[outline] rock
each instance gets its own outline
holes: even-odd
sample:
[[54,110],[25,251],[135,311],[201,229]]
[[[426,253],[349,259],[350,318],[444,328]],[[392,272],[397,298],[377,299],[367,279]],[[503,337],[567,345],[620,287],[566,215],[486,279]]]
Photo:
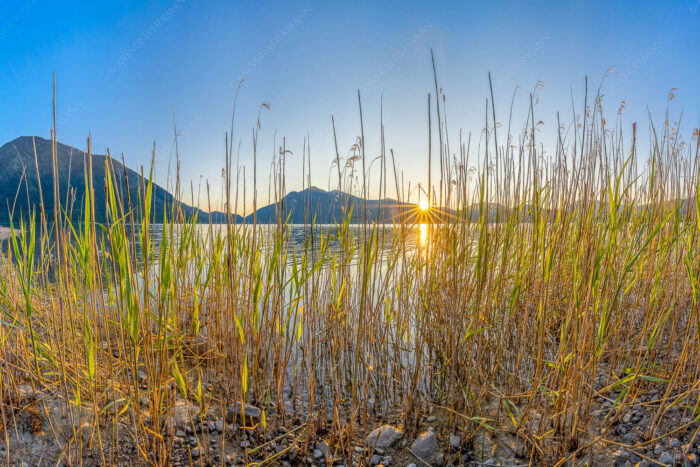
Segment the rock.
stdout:
[[185,431],[181,430],[177,430],[175,434],[178,438],[184,438],[186,436]]
[[659,462],[664,465],[674,465],[675,461],[674,457],[670,452],[666,451],[664,452],[663,452],[659,458]]
[[296,446],[292,446],[289,451],[287,455],[287,457],[290,462],[292,462],[296,459],[298,454]]
[[430,416],[426,418],[426,422],[431,423],[435,422],[437,419],[436,417],[431,415],[432,416]]
[[416,467],[418,466],[414,463],[411,463],[406,466],[408,467]]
[[249,404],[242,404],[239,400],[229,406],[226,417],[228,422],[241,421],[244,415],[247,421],[258,422],[261,417],[261,410],[258,408]]
[[462,441],[461,437],[455,434],[450,434],[449,438],[450,448],[454,451],[456,451],[460,449]]
[[185,427],[186,431],[192,419],[197,419],[198,408],[188,401],[178,400],[170,409],[170,410],[163,415],[163,420],[162,422],[165,426],[173,428],[180,427]]
[[434,432],[427,431],[417,437],[411,446],[411,450],[413,454],[429,464],[438,465],[438,460],[441,455],[437,438]]
[[484,465],[488,465],[493,466],[497,465],[496,461],[493,459],[490,458],[484,462]]
[[315,459],[319,459],[323,457],[323,455],[322,451],[318,449],[314,449],[313,454]]
[[200,457],[200,449],[198,448],[193,448],[191,451],[191,455],[193,459],[196,459]]
[[324,441],[320,442],[316,444],[316,449],[320,451],[321,452],[324,459],[328,459],[329,455],[329,448],[328,444]]
[[250,446],[250,442],[246,439],[245,438],[242,442],[241,440],[240,447],[242,448],[246,448]]
[[400,441],[403,437],[403,433],[401,430],[389,425],[382,425],[371,432],[365,439],[365,444],[368,446],[383,449],[388,449]]
[[381,457],[378,455],[372,455],[370,459],[370,461],[371,465],[375,466],[380,464],[381,462]]
[[386,456],[381,459],[381,464],[385,466],[389,466],[392,464],[393,460],[392,456]]
[[221,419],[220,419],[215,422],[215,430],[220,433],[223,433],[224,429],[224,421]]
[[676,448],[679,448],[681,445],[681,441],[676,438],[670,438],[668,441],[669,446]]

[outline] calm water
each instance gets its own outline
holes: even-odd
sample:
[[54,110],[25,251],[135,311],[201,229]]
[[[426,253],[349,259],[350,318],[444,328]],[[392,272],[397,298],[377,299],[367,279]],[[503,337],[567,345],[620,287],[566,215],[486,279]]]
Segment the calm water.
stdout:
[[[292,224],[287,227],[288,240],[287,244],[289,265],[305,251],[308,245],[310,249],[318,251],[324,238],[328,245],[328,252],[332,255],[340,252],[343,247],[338,238],[338,233],[334,225],[315,225],[313,230],[307,225]],[[435,227],[425,224],[419,224],[411,226],[399,226],[387,225],[377,227],[376,233],[379,239],[380,246],[379,253],[386,253],[395,241],[402,241],[402,236],[408,251],[414,251],[426,243],[430,229]],[[278,232],[276,225],[259,225],[257,241],[263,243],[262,252],[269,251],[277,239]],[[348,234],[354,239],[356,250],[364,242],[365,236],[370,237],[372,228],[363,229],[362,225],[349,225]],[[225,236],[227,225],[197,225],[197,232],[203,238],[209,239],[219,233]],[[163,226],[152,226],[150,232],[153,243],[156,249],[160,246],[163,234]],[[254,227],[250,225],[236,227],[241,235],[252,234]],[[175,239],[177,243],[177,232],[175,232]]]

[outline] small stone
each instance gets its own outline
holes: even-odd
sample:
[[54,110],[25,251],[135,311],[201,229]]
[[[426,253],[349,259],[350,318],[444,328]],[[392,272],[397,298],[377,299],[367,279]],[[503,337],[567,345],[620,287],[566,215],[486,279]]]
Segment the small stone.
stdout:
[[223,433],[224,429],[224,421],[221,419],[220,419],[215,422],[215,430],[220,433]]
[[437,419],[436,417],[431,415],[426,418],[426,422],[431,423],[435,422]]
[[287,455],[288,460],[291,462],[293,462],[297,457],[297,450],[296,446],[292,446],[289,451]]
[[460,449],[462,441],[461,437],[455,434],[450,434],[449,439],[450,446],[452,450],[456,451]]
[[670,438],[668,441],[669,446],[676,448],[679,448],[681,445],[681,441],[676,438]]
[[183,430],[178,429],[175,434],[178,438],[184,438],[186,434],[185,433]]
[[385,466],[389,466],[392,464],[393,460],[392,456],[386,456],[381,459],[381,464]]
[[242,404],[239,400],[229,406],[227,413],[227,421],[232,422],[238,420],[245,415],[245,418],[250,421],[255,422],[259,421],[261,417],[261,410],[258,408],[249,404]]
[[427,431],[417,437],[411,446],[411,450],[414,455],[426,462],[431,463],[436,463],[441,454],[437,438],[434,432]]
[[664,465],[672,465],[676,462],[672,454],[667,451],[664,451],[659,458],[659,462]]
[[379,465],[381,462],[381,457],[378,455],[372,455],[370,461],[372,466],[373,465]]
[[193,448],[191,451],[191,457],[195,459],[200,457],[200,449],[198,448]]
[[242,448],[246,448],[250,446],[250,442],[246,439],[245,438],[242,442],[241,440],[240,447]]
[[224,460],[227,466],[228,465],[232,465],[233,463],[233,458],[229,455],[225,455]]
[[496,461],[493,459],[489,459],[484,462],[484,465],[488,465],[493,466],[497,465]]
[[387,449],[393,446],[403,438],[403,433],[401,430],[389,425],[382,425],[371,432],[365,439],[365,444],[368,446],[383,449]]

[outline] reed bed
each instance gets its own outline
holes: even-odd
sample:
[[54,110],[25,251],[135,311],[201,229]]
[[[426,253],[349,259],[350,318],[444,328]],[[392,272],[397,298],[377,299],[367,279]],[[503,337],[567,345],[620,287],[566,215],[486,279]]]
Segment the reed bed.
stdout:
[[[94,222],[94,197],[89,194],[75,206],[46,213],[37,205],[33,219],[16,219],[1,258],[0,392],[7,464],[11,463],[12,438],[30,396],[39,408],[36,415],[57,447],[55,462],[81,464],[89,453],[100,464],[166,465],[172,462],[225,465],[227,455],[249,464],[280,463],[292,447],[302,454],[324,439],[338,463],[368,463],[354,447],[384,420],[400,425],[409,439],[424,429],[428,413],[439,419],[438,434],[460,433],[470,452],[476,452],[484,434],[508,436],[517,446],[517,457],[532,464],[561,465],[589,461],[594,451],[624,447],[646,459],[655,443],[667,436],[692,437],[685,453],[698,443],[700,331],[698,292],[700,272],[699,130],[687,141],[667,117],[658,128],[650,121],[650,152],[639,155],[636,125],[625,135],[621,116],[612,125],[604,119],[602,94],[586,95],[581,114],[559,127],[556,146],[546,153],[538,140],[535,96],[520,131],[498,124],[492,94],[487,102],[483,131],[457,140],[448,131],[444,98],[436,78],[428,109],[431,144],[427,159],[430,208],[391,228],[367,219],[357,228],[350,224],[367,206],[352,206],[334,228],[316,225],[310,211],[303,250],[290,241],[291,226],[281,220],[277,225],[237,225],[232,218],[223,226],[201,225],[172,205],[163,224],[153,222],[151,176],[142,177],[139,199],[125,199],[108,164],[107,223]],[[361,134],[347,158],[336,155],[338,189],[371,197],[397,196],[399,202],[413,202],[399,175],[400,157],[385,149],[382,129],[381,159],[369,171],[361,119]],[[196,428],[211,414],[222,419],[230,406],[244,403],[263,411],[254,423],[236,424],[211,453],[193,456],[193,448],[176,444],[171,416],[183,403],[196,409],[185,416],[201,446],[206,435]],[[626,414],[642,407],[653,415],[641,438],[625,443],[617,430]],[[240,191],[229,133],[226,148],[226,206],[235,209]],[[286,193],[285,148],[274,154],[271,188],[277,201]],[[289,441],[283,451],[271,449],[279,426],[287,426]],[[409,241],[417,224],[425,224],[424,242],[413,248]],[[307,144],[303,154],[306,187],[312,158]],[[377,193],[370,193],[369,174],[379,180]],[[253,136],[256,162],[259,122]],[[239,446],[243,432],[253,444]],[[91,171],[85,170],[86,186],[92,186]],[[353,187],[353,173],[360,173],[359,187]]]

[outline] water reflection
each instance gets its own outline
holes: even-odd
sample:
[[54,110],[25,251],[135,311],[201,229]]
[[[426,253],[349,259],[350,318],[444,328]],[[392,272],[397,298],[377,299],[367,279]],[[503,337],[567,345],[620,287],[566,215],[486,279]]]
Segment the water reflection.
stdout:
[[428,225],[423,223],[419,225],[419,244],[421,247],[425,247],[428,239]]

